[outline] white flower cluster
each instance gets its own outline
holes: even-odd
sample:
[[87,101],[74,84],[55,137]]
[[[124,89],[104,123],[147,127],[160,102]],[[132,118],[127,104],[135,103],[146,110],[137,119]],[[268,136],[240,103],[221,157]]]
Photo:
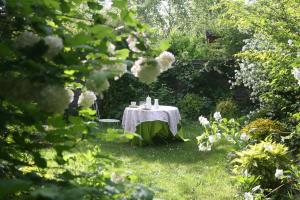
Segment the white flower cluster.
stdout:
[[243,194],[245,195],[244,196],[245,200],[254,200],[254,197],[251,192],[247,192]]
[[149,84],[155,81],[159,75],[160,73],[160,68],[157,62],[155,61],[149,60],[145,58],[140,57],[134,64],[132,68],[131,69],[132,74],[137,77],[143,82]]
[[[52,35],[48,36],[47,36],[43,39],[48,48],[47,52],[45,54],[46,57],[51,58],[52,58],[58,54],[63,48],[64,47],[62,39],[60,37]],[[37,35],[31,32],[26,31],[22,33],[16,38],[15,45],[16,43],[16,48],[21,49],[23,49],[27,47],[31,47],[33,46],[41,40],[41,38]]]
[[240,139],[244,141],[248,141],[250,139],[248,135],[246,133],[242,133],[240,137]]
[[97,70],[97,71],[92,72],[89,77],[86,83],[87,88],[91,90],[96,92],[97,94],[101,95],[103,91],[104,91],[108,89],[110,85],[107,79],[107,75],[102,71],[101,70]]
[[[235,70],[235,82],[229,82],[234,86],[243,85],[251,90],[251,94],[250,95],[252,100],[254,101],[258,99],[259,95],[267,91],[270,86],[272,79],[268,77],[269,73],[268,67],[263,64],[258,62],[254,62],[247,59],[242,59],[239,64],[239,69]],[[263,35],[254,35],[254,37],[250,39],[244,40],[245,44],[242,50],[243,52],[250,51],[252,53],[256,53],[264,51],[275,51],[275,46],[270,43],[268,38]]]
[[173,66],[171,65],[175,62],[175,58],[173,54],[167,51],[163,52],[157,57],[153,60],[148,59],[141,57],[136,61],[131,69],[132,74],[137,77],[143,82],[149,84],[155,81],[161,72],[163,72],[167,70]]
[[201,125],[204,126],[208,126],[210,123],[206,117],[202,116],[201,116],[198,118]]
[[61,38],[57,36],[46,36],[44,39],[45,43],[48,47],[48,49],[46,53],[46,57],[51,58],[57,55],[63,48],[64,47],[63,42]]
[[136,47],[137,43],[138,45],[139,43],[136,36],[131,34],[130,36],[129,34],[129,36],[126,41],[127,41],[129,49],[133,51],[134,52],[138,53],[142,51]]
[[216,121],[220,121],[222,118],[221,113],[219,112],[215,112],[213,116]]
[[114,54],[115,52],[115,50],[116,46],[110,42],[107,44],[107,50],[110,54]]
[[84,93],[83,91],[79,97],[78,101],[78,105],[84,108],[88,108],[92,106],[97,99],[96,95],[91,91],[84,91]]
[[34,45],[40,41],[40,37],[35,34],[31,32],[26,31],[22,33],[16,38],[15,45],[16,43],[16,48],[21,49],[28,47],[34,46]]
[[300,68],[294,68],[292,71],[293,76],[294,74],[295,79],[299,80],[298,81],[299,86],[300,84]]
[[283,170],[281,169],[276,169],[275,176],[275,178],[280,179],[283,177],[284,177]]
[[74,93],[71,89],[67,88],[64,89],[67,91],[69,98],[69,103],[72,103],[74,99]]
[[40,97],[38,100],[38,102],[39,104],[42,109],[43,110],[50,113],[63,113],[64,111],[68,106],[71,100],[71,92],[66,90],[65,88],[58,86],[46,86],[40,93]]
[[207,151],[211,151],[212,145],[210,144],[200,143],[198,146],[199,151],[203,151],[203,152]]
[[127,72],[127,65],[123,63],[117,63],[113,64],[107,65],[102,65],[101,70],[101,71],[106,72],[112,73],[115,77],[120,77]]
[[172,53],[165,51],[163,52],[159,55],[159,56],[155,58],[159,65],[161,70],[161,72],[165,71],[172,67],[172,65],[175,61],[175,57]]

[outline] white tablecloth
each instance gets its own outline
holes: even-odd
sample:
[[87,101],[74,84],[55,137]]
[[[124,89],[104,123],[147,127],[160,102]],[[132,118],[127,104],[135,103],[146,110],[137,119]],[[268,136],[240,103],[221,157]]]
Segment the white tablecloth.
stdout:
[[140,123],[148,121],[161,121],[166,122],[169,124],[170,130],[174,136],[177,134],[177,124],[180,122],[181,118],[178,108],[170,106],[159,106],[158,110],[153,108],[150,110],[145,110],[141,108],[133,108],[127,107],[124,112],[123,114],[122,125],[125,131],[132,132],[136,132],[136,128]]

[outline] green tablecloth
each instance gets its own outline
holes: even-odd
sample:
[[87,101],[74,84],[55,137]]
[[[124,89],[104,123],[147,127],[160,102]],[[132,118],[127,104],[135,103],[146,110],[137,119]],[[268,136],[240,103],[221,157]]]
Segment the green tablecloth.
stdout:
[[183,130],[180,124],[178,126],[178,131],[175,137],[170,130],[167,122],[157,121],[150,121],[148,122],[144,122],[140,124],[136,127],[136,133],[140,135],[142,139],[138,138],[137,137],[132,140],[132,144],[137,145],[145,145],[163,143],[168,143],[174,141],[184,141],[183,134]]

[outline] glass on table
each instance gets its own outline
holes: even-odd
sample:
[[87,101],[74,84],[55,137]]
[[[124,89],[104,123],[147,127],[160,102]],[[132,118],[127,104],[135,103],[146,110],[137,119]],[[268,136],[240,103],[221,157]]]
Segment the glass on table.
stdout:
[[141,106],[145,105],[145,101],[139,101],[139,106]]

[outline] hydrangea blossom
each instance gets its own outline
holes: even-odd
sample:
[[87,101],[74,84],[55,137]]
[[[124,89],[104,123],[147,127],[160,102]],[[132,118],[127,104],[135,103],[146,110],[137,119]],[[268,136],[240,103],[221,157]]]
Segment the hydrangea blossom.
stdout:
[[73,102],[74,98],[74,93],[71,89],[67,88],[65,90],[67,91],[69,98],[69,103]]
[[88,79],[86,84],[88,89],[95,91],[96,93],[100,95],[104,91],[108,89],[110,85],[108,81],[105,73],[99,70],[91,73]]
[[209,144],[200,143],[198,146],[199,151],[211,151],[211,147],[213,147]]
[[169,52],[162,52],[155,60],[153,59],[149,59],[141,57],[137,60],[135,62],[132,68],[131,69],[132,74],[137,77],[143,82],[148,84],[154,82],[157,78],[161,72],[165,71],[170,68],[171,68],[175,60],[175,58],[173,54]]
[[95,94],[93,93],[95,92],[89,91],[84,91],[84,93],[83,91],[79,97],[78,101],[78,105],[83,106],[81,107],[87,108],[91,107],[93,105],[97,98]]
[[244,193],[244,196],[245,200],[253,200],[254,198],[254,197],[251,192],[248,192]]
[[215,142],[216,141],[215,136],[211,135],[208,137],[208,139],[211,144]]
[[107,50],[110,54],[114,54],[114,53],[116,46],[110,42],[109,42],[107,46]]
[[200,116],[199,119],[199,121],[202,126],[206,126],[210,124],[209,123],[208,119],[203,116]]
[[52,113],[63,113],[64,111],[68,106],[70,102],[70,97],[66,89],[62,87],[58,86],[51,86],[51,85],[46,87],[41,91],[40,96],[40,100],[39,98],[38,103],[44,111]]
[[217,139],[221,139],[222,135],[220,132],[217,132],[216,135]]
[[215,112],[213,116],[216,121],[220,121],[222,118],[221,113],[219,112]]
[[160,69],[158,64],[155,60],[153,61],[149,60],[145,58],[140,57],[134,64],[132,68],[131,67],[131,72],[143,82],[149,84],[155,81],[159,75],[160,73]]
[[240,139],[244,141],[248,141],[250,139],[248,135],[246,133],[242,133],[240,137]]
[[16,46],[18,49],[22,49],[28,47],[30,47],[34,45],[40,41],[40,38],[35,34],[31,32],[26,31],[22,33],[17,37],[15,43],[16,41]]
[[275,176],[278,180],[279,179],[283,177],[284,175],[283,174],[283,170],[281,169],[276,169]]
[[136,60],[132,68],[131,69],[132,74],[136,77],[138,77],[138,74],[142,67],[141,66],[146,59],[142,57],[141,57],[137,60]]
[[48,49],[46,53],[46,57],[51,58],[57,55],[63,48],[64,47],[62,39],[60,37],[51,35],[52,36],[46,36],[44,39],[45,43],[48,47]]
[[104,65],[101,67],[101,71],[106,71],[111,73],[116,76],[120,77],[121,76],[125,73],[127,72],[127,65],[123,63],[114,63],[116,64]]
[[160,67],[161,71],[162,72],[167,70],[172,67],[172,65],[175,61],[175,57],[172,53],[165,51],[163,52],[157,57],[155,59],[158,63]]
[[129,36],[126,41],[127,41],[129,49],[133,51],[134,52],[138,53],[142,51],[135,46],[139,43],[138,42],[137,38],[133,35],[129,35]]

